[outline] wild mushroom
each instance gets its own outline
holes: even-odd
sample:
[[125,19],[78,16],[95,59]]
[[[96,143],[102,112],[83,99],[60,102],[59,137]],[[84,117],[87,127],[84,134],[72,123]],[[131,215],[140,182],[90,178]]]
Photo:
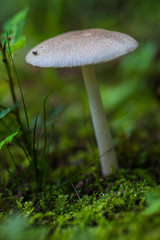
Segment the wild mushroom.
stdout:
[[101,29],[87,29],[89,30],[74,31],[68,32],[49,39],[41,43],[28,52],[26,57],[26,61],[34,66],[45,67],[52,67],[56,68],[69,67],[74,67],[81,66],[84,80],[88,96],[90,107],[93,124],[100,155],[101,163],[102,174],[106,176],[110,174],[112,165],[118,171],[118,164],[114,145],[113,144],[112,138],[103,107],[95,74],[92,64],[96,64],[110,61],[135,50],[138,46],[138,42],[131,37],[125,34],[117,32],[109,31]]

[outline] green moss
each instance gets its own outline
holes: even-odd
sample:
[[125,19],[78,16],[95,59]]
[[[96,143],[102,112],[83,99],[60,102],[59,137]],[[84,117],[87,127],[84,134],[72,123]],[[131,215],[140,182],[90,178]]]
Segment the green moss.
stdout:
[[[13,208],[11,212],[5,214],[1,213],[2,220],[15,213],[22,217],[24,224],[22,227],[17,217],[12,217],[12,222],[8,220],[1,225],[0,240],[2,235],[4,226],[8,226],[9,231],[12,231],[14,218],[22,229],[17,230],[20,237],[19,239],[28,239],[21,236],[29,233],[37,231],[36,239],[61,239],[67,240],[78,239],[78,240],[85,239],[97,240],[114,239],[126,240],[129,239],[158,239],[160,236],[159,226],[160,222],[159,216],[160,212],[160,206],[159,202],[160,190],[151,176],[146,173],[146,171],[140,169],[130,172],[122,169],[118,174],[115,174],[102,180],[95,172],[95,168],[92,173],[82,175],[73,179],[73,182],[66,182],[57,188],[53,187],[47,188],[46,192],[36,195],[31,195],[27,201],[23,196],[18,200],[12,199],[12,204]],[[42,238],[41,237],[42,231],[46,231]],[[11,240],[14,238],[8,237],[5,238]],[[39,226],[35,228],[34,225]],[[6,198],[6,202],[9,200]],[[59,168],[59,173],[61,172]]]

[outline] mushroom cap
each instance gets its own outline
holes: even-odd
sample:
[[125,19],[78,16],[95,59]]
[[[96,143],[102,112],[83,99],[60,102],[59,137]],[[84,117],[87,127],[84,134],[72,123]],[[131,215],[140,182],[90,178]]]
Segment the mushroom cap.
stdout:
[[131,37],[123,33],[111,31],[109,31],[102,29],[89,29],[87,30],[73,31],[65,33],[49,39],[41,43],[28,52],[26,58],[26,62],[34,66],[45,67],[53,67],[57,68],[66,67],[72,67],[89,65],[101,63],[110,61],[126,54],[135,50],[138,46],[138,42]]

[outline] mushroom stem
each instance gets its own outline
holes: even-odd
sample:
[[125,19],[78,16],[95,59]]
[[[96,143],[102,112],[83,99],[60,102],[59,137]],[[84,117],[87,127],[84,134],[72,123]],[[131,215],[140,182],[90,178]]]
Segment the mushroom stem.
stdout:
[[102,174],[105,176],[109,175],[111,172],[111,167],[114,167],[115,170],[118,170],[118,166],[116,154],[112,139],[112,137],[110,131],[105,114],[101,99],[99,89],[97,82],[95,73],[93,67],[88,65],[89,66],[82,66],[82,72],[87,92],[88,96],[91,114],[94,128],[97,142],[99,150],[100,155],[101,163]]

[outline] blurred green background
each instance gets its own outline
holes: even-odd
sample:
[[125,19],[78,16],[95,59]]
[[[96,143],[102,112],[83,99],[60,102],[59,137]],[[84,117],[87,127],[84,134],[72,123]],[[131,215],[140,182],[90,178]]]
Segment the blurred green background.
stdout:
[[[75,151],[96,146],[95,142],[86,93],[82,79],[80,68],[64,69],[45,69],[35,68],[26,64],[25,57],[28,51],[34,46],[42,41],[61,33],[73,30],[92,28],[102,28],[127,33],[136,39],[140,44],[138,49],[133,53],[118,60],[108,63],[95,66],[104,105],[112,130],[116,145],[123,138],[128,138],[141,132],[141,141],[140,146],[146,148],[159,140],[159,131],[156,130],[160,125],[159,103],[160,99],[160,88],[159,84],[160,74],[160,1],[151,0],[126,0],[83,0],[79,1],[69,0],[13,0],[7,1],[1,0],[0,11],[0,27],[1,31],[4,23],[16,13],[25,7],[29,7],[29,9],[23,33],[27,38],[27,42],[25,48],[17,51],[14,59],[21,81],[27,107],[29,114],[30,122],[34,121],[37,112],[41,110],[44,98],[53,87],[53,95],[49,98],[47,107],[48,115],[51,114],[53,109],[64,103],[65,109],[57,121],[54,136],[54,148],[58,149],[60,155],[64,158],[63,151],[70,149],[70,159]],[[6,77],[5,69],[1,61],[0,66],[0,103],[10,107],[11,101],[7,82],[2,79]],[[19,97],[18,86],[17,93]]]

